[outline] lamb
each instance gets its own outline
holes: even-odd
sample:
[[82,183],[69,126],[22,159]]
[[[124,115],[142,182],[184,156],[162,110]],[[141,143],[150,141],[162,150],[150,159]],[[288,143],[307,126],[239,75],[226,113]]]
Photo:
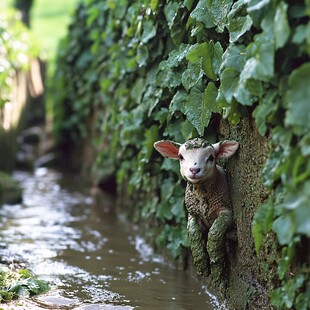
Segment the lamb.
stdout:
[[239,146],[239,142],[227,140],[212,144],[201,138],[194,138],[182,144],[171,141],[165,140],[158,141],[154,143],[154,147],[162,156],[179,160],[181,175],[187,183],[185,194],[185,203],[188,213],[188,219],[187,228],[190,241],[193,260],[199,274],[204,277],[211,274],[214,282],[221,290],[225,290],[227,284],[226,269],[226,234],[232,229],[233,219],[228,185],[224,169],[216,164],[216,159],[221,158],[229,158],[236,152]]

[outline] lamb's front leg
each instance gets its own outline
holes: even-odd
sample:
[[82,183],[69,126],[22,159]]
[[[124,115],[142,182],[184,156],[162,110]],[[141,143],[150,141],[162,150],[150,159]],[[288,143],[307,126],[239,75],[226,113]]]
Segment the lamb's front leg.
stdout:
[[228,231],[232,225],[232,213],[228,210],[224,210],[226,211],[220,213],[219,217],[215,220],[210,229],[208,235],[207,250],[209,255],[211,268],[211,272],[214,282],[218,286],[224,293],[227,285],[227,278],[225,274],[226,264],[226,236]]
[[210,262],[208,254],[206,250],[205,242],[203,236],[201,228],[198,222],[198,217],[188,212],[188,218],[187,227],[188,235],[190,240],[191,248],[194,264],[197,269],[197,273],[203,277],[207,277],[210,273]]

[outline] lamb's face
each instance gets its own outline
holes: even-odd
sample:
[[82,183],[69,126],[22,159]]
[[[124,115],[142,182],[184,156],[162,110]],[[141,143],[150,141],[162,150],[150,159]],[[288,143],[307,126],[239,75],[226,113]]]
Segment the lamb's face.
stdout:
[[213,177],[215,166],[215,151],[211,144],[197,147],[194,145],[185,143],[180,146],[179,151],[180,171],[183,178],[189,182],[194,184],[204,182]]
[[192,184],[205,182],[211,179],[214,175],[216,167],[215,160],[217,158],[229,158],[236,152],[239,146],[239,143],[233,140],[226,140],[211,144],[207,141],[201,138],[195,138],[187,141],[183,144],[167,140],[161,140],[154,143],[155,148],[162,156],[173,159],[178,159],[180,162],[180,171],[183,178]]

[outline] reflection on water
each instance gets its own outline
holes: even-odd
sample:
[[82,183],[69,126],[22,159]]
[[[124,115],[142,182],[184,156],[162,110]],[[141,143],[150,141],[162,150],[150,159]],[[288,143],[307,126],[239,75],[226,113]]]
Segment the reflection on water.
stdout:
[[217,302],[198,282],[187,273],[177,269],[163,260],[160,256],[156,256],[151,249],[129,224],[117,218],[113,211],[113,201],[107,196],[105,206],[95,205],[92,199],[75,189],[72,180],[63,178],[61,174],[41,167],[33,175],[21,172],[15,174],[15,178],[21,181],[24,191],[24,201],[23,205],[3,206],[0,210],[0,238],[4,253],[12,262],[22,256],[30,264],[30,268],[36,275],[52,284],[53,288],[47,295],[42,295],[31,300],[32,309],[149,309],[219,309]]

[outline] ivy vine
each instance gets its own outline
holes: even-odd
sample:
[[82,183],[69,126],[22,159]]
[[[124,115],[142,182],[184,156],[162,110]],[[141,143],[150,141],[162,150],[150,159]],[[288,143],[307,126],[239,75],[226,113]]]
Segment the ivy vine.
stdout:
[[258,253],[266,235],[272,231],[276,235],[281,253],[278,270],[279,283],[271,295],[273,305],[280,309],[307,309],[309,302],[309,264],[304,260],[298,260],[296,253],[302,243],[309,244],[310,232],[310,209],[308,204],[310,192],[310,107],[309,103],[310,91],[310,1],[254,0],[198,0],[175,0],[162,2],[157,0],[111,0],[103,1],[87,0],[80,3],[70,27],[70,31],[60,50],[55,81],[58,90],[55,106],[55,123],[59,141],[69,139],[74,142],[87,137],[87,120],[90,114],[96,114],[97,146],[109,145],[99,152],[96,163],[97,173],[105,174],[116,170],[118,184],[127,184],[127,192],[136,197],[132,212],[137,219],[153,219],[153,232],[157,232],[157,246],[166,246],[174,258],[184,255],[188,243],[183,205],[183,190],[177,174],[177,166],[169,161],[155,158],[153,154],[153,142],[162,137],[180,141],[199,135],[204,136],[214,113],[220,114],[232,124],[237,124],[246,112],[251,112],[261,135],[269,137],[270,151],[262,176],[265,185],[271,192],[270,199],[258,209],[253,222],[253,236]]

